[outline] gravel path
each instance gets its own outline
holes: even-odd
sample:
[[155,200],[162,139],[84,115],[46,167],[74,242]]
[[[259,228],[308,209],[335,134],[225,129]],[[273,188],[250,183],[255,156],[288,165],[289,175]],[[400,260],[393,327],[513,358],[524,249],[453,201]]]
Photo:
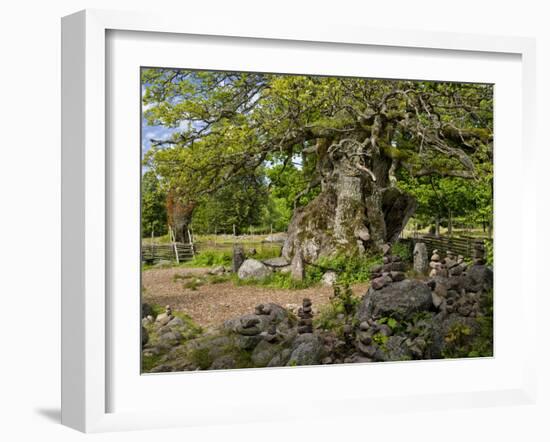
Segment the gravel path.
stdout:
[[[200,286],[193,290],[183,286],[189,279],[174,279],[174,275],[191,275],[198,276],[203,275],[210,269],[204,268],[171,268],[167,269],[151,269],[143,272],[142,282],[145,289],[143,296],[143,301],[162,305],[170,305],[173,309],[183,311],[189,315],[202,327],[222,324],[226,320],[247,313],[253,312],[255,306],[261,303],[273,302],[284,307],[288,304],[301,304],[303,297],[311,298],[314,308],[318,309],[329,302],[329,297],[332,293],[332,288],[320,286],[299,290],[276,289],[257,286],[235,286],[232,281],[215,284],[207,284]],[[354,293],[359,296],[365,293],[368,287],[368,282],[352,286]]]

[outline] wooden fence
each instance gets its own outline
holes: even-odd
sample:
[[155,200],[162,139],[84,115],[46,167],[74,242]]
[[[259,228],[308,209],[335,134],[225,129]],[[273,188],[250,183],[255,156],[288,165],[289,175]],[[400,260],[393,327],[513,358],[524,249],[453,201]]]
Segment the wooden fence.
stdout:
[[[153,263],[161,260],[176,261],[176,255],[173,244],[152,244],[143,243],[141,248],[142,262]],[[176,243],[176,245],[178,256],[180,262],[192,259],[195,253],[197,252],[195,244]]]
[[485,251],[485,243],[486,239],[462,236],[455,236],[449,237],[443,236],[437,237],[434,235],[425,234],[427,235],[417,235],[409,239],[413,247],[415,242],[422,242],[426,244],[429,254],[431,254],[434,249],[436,249],[443,253],[450,251],[457,255],[462,255],[467,258],[474,258],[474,249],[479,248]]

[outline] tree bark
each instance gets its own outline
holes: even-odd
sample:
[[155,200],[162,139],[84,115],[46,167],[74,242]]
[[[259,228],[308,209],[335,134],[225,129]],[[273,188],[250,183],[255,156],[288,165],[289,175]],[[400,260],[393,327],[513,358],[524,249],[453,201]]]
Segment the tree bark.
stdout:
[[362,255],[367,250],[379,251],[383,244],[395,242],[410,217],[416,208],[416,201],[410,196],[405,194],[396,187],[391,186],[388,177],[389,164],[376,163],[372,169],[375,179],[343,161],[339,162],[332,159],[331,170],[324,172],[321,184],[321,193],[306,206],[295,210],[288,229],[288,235],[281,254],[290,262],[298,252],[306,263],[312,263],[323,257]]
[[191,239],[189,236],[189,228],[194,210],[196,206],[195,202],[182,203],[174,191],[170,191],[167,196],[167,211],[168,223],[171,227],[174,233],[176,242],[185,243],[190,243]]

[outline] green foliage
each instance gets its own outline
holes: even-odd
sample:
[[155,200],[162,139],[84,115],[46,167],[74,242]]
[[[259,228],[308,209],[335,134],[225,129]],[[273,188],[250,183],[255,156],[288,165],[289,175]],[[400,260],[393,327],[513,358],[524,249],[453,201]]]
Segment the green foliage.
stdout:
[[344,326],[347,324],[355,326],[357,321],[355,317],[358,305],[360,304],[360,298],[353,295],[352,291],[348,284],[338,284],[334,286],[334,292],[329,304],[322,307],[318,315],[314,320],[315,327],[323,330],[332,331],[341,338],[344,338]]
[[293,213],[295,201],[297,206],[305,206],[319,193],[319,189],[316,187],[308,190],[308,185],[310,184],[313,172],[309,163],[304,164],[299,168],[292,164],[284,163],[277,163],[265,171],[272,187],[272,196],[281,201],[287,213]]
[[306,277],[301,281],[294,280],[289,273],[275,272],[264,278],[260,279],[251,278],[245,279],[241,279],[236,275],[231,276],[235,286],[245,286],[249,285],[258,286],[262,286],[272,288],[298,290],[312,286],[320,280],[314,275],[306,271]]
[[148,237],[153,233],[157,236],[165,234],[167,230],[166,195],[162,189],[157,175],[153,171],[149,170],[144,173],[142,177],[141,219],[142,231],[142,236]]
[[[397,186],[416,197],[419,206],[414,220],[423,225],[446,219],[483,225],[490,228],[492,223],[492,168],[493,85],[478,84],[329,77],[153,68],[141,70],[145,124],[171,128],[172,135],[155,143],[144,156],[144,163],[160,180],[163,189],[169,189],[183,207],[194,207],[192,226],[196,232],[231,232],[234,224],[240,233],[252,227],[278,231],[286,230],[295,207],[305,206],[319,194],[321,183],[333,183],[334,174],[344,166],[358,173],[373,171],[386,174],[375,183],[386,183],[396,178]],[[365,275],[351,276],[351,272],[343,272],[342,281],[366,280]],[[144,223],[152,224],[148,213],[144,218]]]
[[270,194],[266,204],[264,205],[261,217],[261,224],[262,230],[266,232],[269,231],[279,232],[286,231],[292,215],[292,208],[290,208],[289,203],[290,197],[275,197],[272,191]]
[[409,263],[413,261],[413,252],[408,242],[403,242],[397,241],[392,245],[392,249],[391,253],[400,257],[405,262],[409,262]]
[[468,344],[468,341],[472,331],[469,326],[456,322],[448,331],[444,338],[446,345],[443,354],[445,358],[453,358],[464,357],[465,348]]
[[192,260],[183,263],[183,267],[206,267],[219,266],[221,265],[226,266],[230,266],[232,262],[232,252],[227,250],[202,250],[194,256]]
[[237,234],[247,231],[250,226],[261,224],[268,205],[268,198],[267,187],[264,180],[263,173],[259,172],[235,177],[214,192],[202,198],[193,214],[192,227],[196,233],[233,233],[233,225]]
[[198,347],[190,350],[187,355],[189,360],[195,365],[201,369],[205,370],[209,368],[213,361],[213,359],[210,354],[210,349],[207,347]]
[[315,265],[318,270],[320,280],[323,273],[329,270],[334,270],[337,274],[337,281],[342,284],[351,284],[363,282],[368,282],[370,279],[370,268],[373,266],[382,262],[380,255],[373,255],[357,256],[347,257],[342,255],[334,258],[320,258]]
[[398,329],[399,325],[398,321],[395,319],[391,317],[383,317],[375,321],[379,324],[387,324],[394,332]]
[[173,312],[174,316],[179,318],[183,321],[185,330],[180,330],[184,339],[187,340],[193,339],[201,335],[204,331],[201,326],[196,323],[190,316],[185,313],[181,311],[177,311]]
[[152,368],[153,368],[161,362],[162,358],[165,355],[160,355],[148,354],[146,355],[142,355],[141,364],[141,369],[142,373],[146,373],[150,372]]
[[476,170],[480,177],[477,181],[455,177],[441,177],[435,176],[413,177],[405,170],[400,170],[398,185],[401,189],[414,196],[418,205],[414,216],[417,223],[424,224],[431,224],[437,219],[443,224],[448,225],[450,216],[455,224],[459,222],[469,225],[477,225],[482,224],[489,226],[492,222],[492,163],[480,162]]
[[493,293],[492,291],[483,295],[481,306],[482,315],[476,318],[480,330],[473,337],[471,328],[465,325],[458,323],[451,327],[447,335],[445,336],[446,348],[443,353],[443,357],[450,358],[481,357],[489,357],[493,356]]
[[386,344],[389,338],[389,337],[381,333],[375,333],[372,337],[373,341],[383,350],[387,349],[386,348]]

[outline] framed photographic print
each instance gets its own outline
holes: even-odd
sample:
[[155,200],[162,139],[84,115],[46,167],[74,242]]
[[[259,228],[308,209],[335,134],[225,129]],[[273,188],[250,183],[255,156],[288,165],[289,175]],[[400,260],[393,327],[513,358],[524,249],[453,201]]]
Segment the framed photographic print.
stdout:
[[[194,425],[370,413],[379,410],[458,407],[530,402],[534,380],[530,344],[512,329],[536,294],[531,278],[518,278],[530,249],[529,219],[534,219],[529,170],[534,155],[530,131],[534,91],[533,42],[527,39],[338,28],[322,34],[312,27],[271,29],[197,22],[183,26],[168,17],[86,10],[63,19],[63,423],[83,431]],[[506,177],[521,175],[521,186]],[[515,242],[507,239],[510,229],[517,233]],[[531,321],[522,336],[535,332]]]

